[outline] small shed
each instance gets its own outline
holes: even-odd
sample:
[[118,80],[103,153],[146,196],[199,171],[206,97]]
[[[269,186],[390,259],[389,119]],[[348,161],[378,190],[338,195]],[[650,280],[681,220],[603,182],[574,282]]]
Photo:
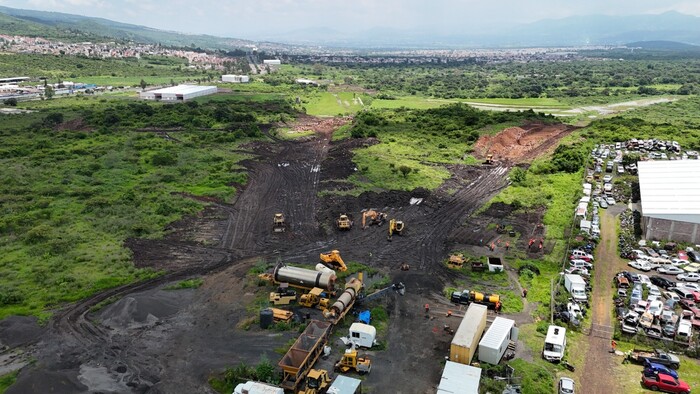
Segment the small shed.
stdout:
[[450,361],[463,364],[469,364],[472,360],[486,325],[487,315],[487,306],[473,303],[469,306],[452,340],[450,348]]
[[481,374],[481,368],[474,367],[449,361],[447,361],[437,390],[437,394],[478,394]]
[[581,232],[583,232],[589,235],[592,227],[592,222],[588,220],[581,220],[580,223],[580,228]]
[[375,344],[376,336],[376,329],[374,326],[362,323],[353,323],[350,327],[348,336],[349,342],[353,343],[357,346],[361,347],[370,348]]
[[479,343],[479,353],[478,357],[479,361],[497,365],[500,361],[508,347],[511,341],[517,341],[518,330],[515,326],[515,321],[497,316]]
[[361,394],[361,380],[341,375],[338,375],[333,382],[331,386],[327,389],[327,394]]

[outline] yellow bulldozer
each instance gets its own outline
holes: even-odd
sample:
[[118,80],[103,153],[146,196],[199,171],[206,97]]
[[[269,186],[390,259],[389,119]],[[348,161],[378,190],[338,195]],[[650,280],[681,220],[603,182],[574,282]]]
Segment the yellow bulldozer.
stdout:
[[288,305],[296,300],[296,293],[294,290],[290,289],[284,283],[276,291],[269,294],[269,302],[275,305]]
[[395,234],[402,235],[405,227],[404,222],[395,219],[391,219],[389,222],[388,236],[388,240],[391,241],[394,233]]
[[350,216],[346,214],[341,214],[339,218],[336,221],[336,225],[339,230],[349,230],[353,227],[353,222]]
[[331,380],[326,370],[316,369],[311,369],[307,375],[305,382],[305,389],[298,392],[298,394],[317,394],[324,393],[329,386],[331,382]]
[[300,296],[299,301],[299,305],[305,307],[311,308],[316,307],[323,310],[327,309],[331,301],[327,298],[320,297],[324,291],[323,289],[316,287],[307,293]]
[[459,254],[455,255],[451,255],[447,263],[448,267],[454,269],[461,269],[466,261],[463,254]]
[[372,225],[376,225],[381,226],[386,220],[387,216],[385,213],[379,212],[373,209],[369,209],[362,212],[362,229],[366,229],[368,227]]
[[329,268],[334,269],[341,271],[346,271],[347,267],[340,255],[339,250],[333,250],[327,253],[320,253],[320,259],[321,263]]
[[485,159],[483,164],[490,165],[494,164],[494,158],[493,154],[488,154]]
[[349,371],[354,370],[360,374],[365,374],[371,372],[371,360],[366,357],[359,357],[357,351],[354,346],[350,349],[347,349],[344,354],[341,360],[335,365],[335,369],[339,371],[344,373]]
[[283,213],[276,213],[273,218],[273,232],[284,232],[286,229],[286,225],[285,218]]

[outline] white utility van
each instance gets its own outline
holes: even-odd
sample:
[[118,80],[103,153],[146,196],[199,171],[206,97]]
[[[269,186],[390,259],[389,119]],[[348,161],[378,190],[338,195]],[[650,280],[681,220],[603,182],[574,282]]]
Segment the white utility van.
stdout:
[[543,358],[551,362],[557,362],[561,361],[565,354],[566,340],[566,329],[563,327],[550,325],[545,339],[543,354]]

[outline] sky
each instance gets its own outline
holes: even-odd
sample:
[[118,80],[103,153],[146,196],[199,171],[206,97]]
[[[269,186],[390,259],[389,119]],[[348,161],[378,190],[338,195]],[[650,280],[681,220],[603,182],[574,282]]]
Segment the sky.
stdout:
[[0,0],[0,5],[8,7],[60,12],[99,17],[161,29],[189,33],[197,33],[238,38],[262,39],[304,29],[324,27],[346,33],[358,32],[375,28],[388,28],[401,30],[426,31],[439,34],[479,33],[495,33],[504,26],[533,22],[543,19],[555,19],[578,15],[603,14],[610,15],[655,14],[672,10],[700,17],[700,0],[457,0]]

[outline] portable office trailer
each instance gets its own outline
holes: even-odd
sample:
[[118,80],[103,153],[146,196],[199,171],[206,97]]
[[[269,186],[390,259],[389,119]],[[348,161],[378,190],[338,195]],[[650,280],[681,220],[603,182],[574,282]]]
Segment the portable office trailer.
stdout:
[[511,341],[517,341],[517,337],[518,331],[513,320],[500,317],[496,317],[492,324],[479,343],[479,361],[497,365],[500,361],[508,347]]
[[371,325],[360,323],[354,323],[350,326],[349,333],[349,341],[360,347],[371,348],[375,344],[376,334],[376,328]]
[[450,361],[463,364],[470,364],[475,353],[480,339],[484,331],[486,325],[487,311],[487,306],[478,304],[472,303],[468,308],[453,338],[450,349]]
[[437,394],[478,394],[481,374],[482,369],[449,361],[447,361],[437,390]]

